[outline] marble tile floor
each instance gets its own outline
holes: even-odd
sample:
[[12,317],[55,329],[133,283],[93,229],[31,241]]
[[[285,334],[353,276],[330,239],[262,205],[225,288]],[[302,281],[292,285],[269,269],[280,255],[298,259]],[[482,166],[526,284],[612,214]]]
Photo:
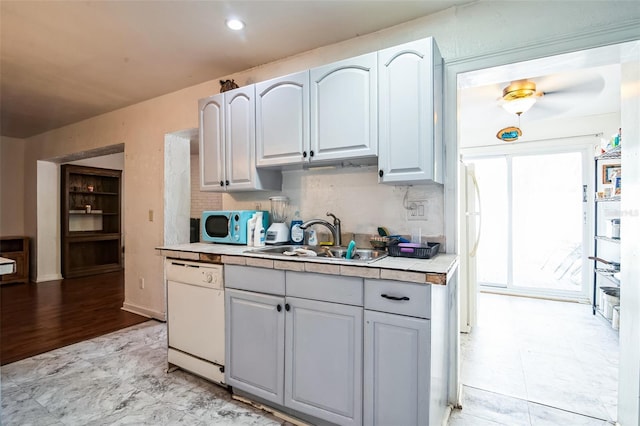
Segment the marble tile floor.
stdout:
[[151,320],[119,331],[9,364],[0,368],[1,401],[0,422],[3,426],[22,425],[50,425],[54,426],[87,425],[238,425],[265,426],[288,424],[270,415],[231,398],[228,391],[203,379],[180,370],[166,374],[166,324]]
[[[451,425],[476,424],[463,421],[471,415],[483,420],[479,424],[565,424],[570,425],[614,423],[617,416],[617,395],[619,350],[618,335],[602,317],[592,315],[590,305],[484,293],[480,293],[478,304],[478,324],[470,334],[461,334],[462,367],[461,378],[469,406],[453,413]],[[507,422],[498,406],[493,416],[487,414],[488,403],[483,403],[482,393],[506,400],[511,405],[519,405],[518,409],[511,410],[515,417]],[[548,413],[555,408],[552,416],[583,416],[576,420],[552,423],[541,418],[536,413]]]

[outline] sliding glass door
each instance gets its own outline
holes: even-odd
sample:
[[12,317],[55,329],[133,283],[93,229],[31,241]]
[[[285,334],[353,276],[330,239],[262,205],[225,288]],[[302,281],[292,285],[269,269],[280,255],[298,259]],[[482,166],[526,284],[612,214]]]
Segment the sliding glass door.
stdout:
[[486,286],[501,287],[517,293],[548,295],[586,296],[586,280],[582,279],[585,272],[586,208],[583,191],[586,155],[583,151],[527,155],[510,155],[483,159],[465,160],[475,164],[476,174],[482,201],[482,216],[481,237],[478,252],[478,284]]

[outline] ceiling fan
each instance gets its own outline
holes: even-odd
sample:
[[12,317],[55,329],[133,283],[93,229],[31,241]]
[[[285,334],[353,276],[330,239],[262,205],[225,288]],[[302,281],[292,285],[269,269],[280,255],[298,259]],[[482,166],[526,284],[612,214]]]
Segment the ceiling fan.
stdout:
[[536,80],[524,79],[511,81],[502,91],[502,96],[499,100],[499,104],[509,113],[519,115],[525,113],[544,97],[545,101],[541,103],[547,109],[552,109],[548,113],[561,112],[568,109],[573,105],[578,105],[602,92],[605,86],[605,81],[601,74],[588,70],[577,74],[565,73],[546,76]]
[[[542,98],[551,97],[544,107],[551,113],[555,112],[560,113],[572,104],[577,106],[583,99],[594,96],[603,90],[605,83],[601,75],[595,74],[569,77],[568,75],[558,75],[545,77],[540,81],[539,85],[547,89],[543,91],[539,90],[536,82],[526,79],[511,81],[502,91],[502,97],[498,100],[503,109],[511,114],[516,114],[519,120],[522,114],[528,111]],[[507,127],[500,130],[497,134],[497,138],[508,142],[517,140],[522,134],[520,127]],[[556,95],[564,95],[560,97]]]

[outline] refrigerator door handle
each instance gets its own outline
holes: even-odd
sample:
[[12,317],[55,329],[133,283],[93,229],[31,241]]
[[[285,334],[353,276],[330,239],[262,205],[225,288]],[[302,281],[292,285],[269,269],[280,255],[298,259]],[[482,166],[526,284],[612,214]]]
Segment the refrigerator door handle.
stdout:
[[474,216],[478,216],[478,225],[476,228],[476,238],[473,246],[469,253],[469,257],[475,257],[477,252],[481,234],[482,223],[481,206],[481,202],[479,186],[474,171],[468,171],[468,175],[471,179],[473,183],[477,201],[478,206],[477,207],[476,212],[472,213],[467,212],[467,217]]

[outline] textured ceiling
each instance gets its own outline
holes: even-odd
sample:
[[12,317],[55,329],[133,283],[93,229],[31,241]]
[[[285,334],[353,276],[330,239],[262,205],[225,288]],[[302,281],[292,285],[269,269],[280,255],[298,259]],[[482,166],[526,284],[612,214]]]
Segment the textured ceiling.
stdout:
[[[0,135],[24,138],[200,83],[322,46],[342,41],[415,19],[469,1],[465,0],[433,1],[101,1],[4,1],[0,2],[1,53],[0,58]],[[230,16],[237,16],[247,23],[246,29],[235,33],[227,30],[223,23]]]

